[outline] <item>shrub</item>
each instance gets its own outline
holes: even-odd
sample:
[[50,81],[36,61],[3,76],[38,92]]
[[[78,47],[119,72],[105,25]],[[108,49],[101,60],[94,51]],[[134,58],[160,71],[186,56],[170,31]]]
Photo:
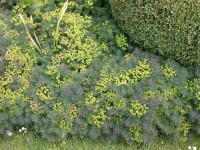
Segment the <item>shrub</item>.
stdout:
[[175,59],[183,65],[188,66],[199,66],[200,62],[200,46],[199,42],[200,38],[199,33],[200,26],[199,17],[200,13],[199,11],[200,7],[200,3],[194,0],[188,1],[184,0],[172,1],[167,1],[163,0],[158,2],[159,1],[147,0],[142,1],[136,0],[131,0],[127,1],[123,0],[109,0],[112,7],[113,16],[122,30],[129,35],[131,40],[136,43],[153,53],[158,53],[166,57]]
[[188,131],[194,131],[198,134],[200,122],[198,118],[200,104],[199,97],[199,79],[191,79],[192,76],[187,69],[172,61],[173,60],[164,61],[155,56],[137,49],[132,53],[124,54],[134,49],[127,42],[126,38],[113,23],[113,21],[98,19],[93,22],[92,18],[87,16],[81,16],[79,13],[69,12],[65,14],[60,25],[59,40],[57,47],[54,44],[56,23],[59,15],[59,9],[46,12],[41,12],[36,9],[32,21],[24,13],[23,16],[31,34],[35,32],[40,42],[41,48],[41,54],[35,47],[27,35],[23,24],[19,19],[19,15],[14,13],[11,18],[9,26],[6,23],[6,17],[2,17],[0,27],[5,26],[2,30],[1,41],[8,41],[8,46],[9,54],[6,58],[7,64],[5,72],[1,75],[0,86],[0,133],[5,134],[7,130],[12,131],[23,126],[39,134],[46,139],[53,141],[63,140],[68,135],[75,135],[81,138],[88,137],[95,139],[102,139],[110,142],[122,138],[129,143],[134,141],[139,142],[150,142],[161,134],[168,135],[183,141],[187,140]]

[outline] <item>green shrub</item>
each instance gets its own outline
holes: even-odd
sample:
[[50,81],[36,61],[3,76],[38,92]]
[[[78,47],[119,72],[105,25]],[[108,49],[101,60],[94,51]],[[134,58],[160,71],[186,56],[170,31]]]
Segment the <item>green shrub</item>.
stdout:
[[55,31],[60,9],[57,9],[53,11],[41,12],[36,9],[32,21],[23,13],[24,19],[31,34],[36,33],[41,45],[41,54],[36,48],[30,40],[27,34],[23,24],[18,14],[13,14],[8,25],[5,17],[0,14],[2,20],[0,21],[1,33],[0,41],[4,41],[10,54],[6,57],[7,64],[5,72],[0,75],[0,133],[4,134],[24,126],[30,130],[34,131],[49,140],[54,141],[62,140],[68,135],[75,135],[81,138],[88,137],[95,139],[102,139],[111,142],[118,139],[122,139],[129,143],[134,141],[139,142],[149,142],[161,135],[171,136],[182,141],[186,141],[189,131],[193,131],[199,134],[200,121],[199,120],[199,109],[200,105],[199,94],[199,79],[193,79],[188,70],[171,60],[164,61],[155,56],[137,49],[132,53],[124,54],[134,49],[128,43],[126,38],[115,25],[112,20],[103,20],[100,17],[95,19],[72,12],[67,12],[62,19],[60,26],[58,45],[54,46]]
[[158,53],[166,57],[175,59],[182,64],[188,66],[199,66],[200,62],[200,34],[199,36],[200,24],[199,18],[200,14],[200,3],[195,0],[189,0],[191,1],[183,0],[171,1],[161,0],[163,1],[146,0],[142,1],[138,0],[109,0],[112,7],[113,16],[122,30],[129,35],[131,40],[136,43],[153,53]]

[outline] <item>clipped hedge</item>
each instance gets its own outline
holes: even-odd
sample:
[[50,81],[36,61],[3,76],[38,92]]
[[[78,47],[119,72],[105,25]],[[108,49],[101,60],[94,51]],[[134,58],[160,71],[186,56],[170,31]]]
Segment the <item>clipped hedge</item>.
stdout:
[[[199,78],[193,79],[187,69],[172,61],[173,60],[163,61],[155,56],[137,49],[132,53],[124,55],[126,51],[131,51],[133,48],[127,43],[127,39],[119,30],[112,21],[99,19],[93,22],[91,17],[85,16],[84,17],[77,13],[67,12],[64,16],[60,27],[59,42],[57,46],[54,45],[56,23],[59,15],[59,8],[53,11],[43,12],[36,10],[32,21],[24,14],[25,21],[31,33],[35,32],[38,37],[42,48],[40,52],[37,50],[28,37],[18,14],[12,14],[11,20],[3,16],[0,22],[2,36],[0,41],[8,41],[8,46],[9,54],[6,58],[7,63],[6,69],[0,76],[0,133],[5,135],[10,131],[19,130],[22,126],[39,134],[46,139],[53,141],[63,140],[67,135],[75,135],[81,138],[88,137],[95,139],[101,139],[110,142],[121,139],[129,143],[134,142],[150,142],[160,135],[166,135],[185,142],[189,133],[200,134],[200,130],[199,111],[200,107],[199,86]],[[8,26],[6,19],[8,19],[10,24]],[[41,20],[36,23],[35,20]]]
[[136,43],[153,53],[158,53],[166,57],[175,59],[182,64],[186,66],[199,66],[200,62],[200,33],[200,22],[199,18],[200,14],[200,2],[195,0],[189,0],[191,1],[183,0],[172,1],[160,0],[162,1],[146,0],[141,1],[139,0],[109,0],[112,7],[113,16],[122,30],[129,35],[131,40]]

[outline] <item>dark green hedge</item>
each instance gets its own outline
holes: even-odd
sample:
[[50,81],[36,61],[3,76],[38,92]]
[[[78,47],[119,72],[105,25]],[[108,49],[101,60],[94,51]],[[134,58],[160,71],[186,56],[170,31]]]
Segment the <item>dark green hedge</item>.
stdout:
[[200,62],[200,11],[200,2],[196,0],[176,0],[171,1],[161,0],[157,1],[153,0],[109,0],[112,7],[113,16],[121,28],[125,32],[129,35],[131,40],[136,43],[148,50],[152,52],[160,54],[167,57],[173,58],[182,64],[188,66],[199,66]]

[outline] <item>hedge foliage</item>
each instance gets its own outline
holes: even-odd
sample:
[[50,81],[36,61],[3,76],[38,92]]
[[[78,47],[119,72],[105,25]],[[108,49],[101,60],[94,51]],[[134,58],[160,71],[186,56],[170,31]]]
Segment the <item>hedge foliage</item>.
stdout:
[[61,24],[59,36],[59,42],[57,46],[54,45],[56,23],[58,19],[60,9],[45,12],[41,12],[36,9],[32,21],[24,14],[25,21],[31,33],[35,32],[38,37],[42,48],[41,53],[37,50],[27,35],[26,31],[23,24],[15,10],[14,10],[11,18],[4,17],[1,12],[0,28],[1,40],[9,52],[6,58],[6,65],[0,75],[0,133],[5,135],[7,130],[12,131],[24,127],[37,133],[48,140],[55,141],[63,140],[67,135],[75,135],[81,138],[88,137],[95,139],[101,139],[110,142],[118,139],[122,139],[129,143],[134,142],[150,142],[160,135],[166,135],[182,141],[186,141],[189,133],[200,134],[200,95],[199,91],[200,79],[195,77],[185,68],[171,60],[164,61],[158,57],[137,49],[130,53],[134,48],[128,44],[127,38],[121,33],[112,20],[107,20],[100,18],[93,19],[88,16],[82,16],[78,13],[72,12],[67,12],[64,16]]
[[112,7],[113,16],[122,30],[129,35],[131,40],[136,43],[153,53],[158,53],[166,57],[175,59],[183,65],[188,66],[195,66],[199,67],[200,61],[200,33],[200,22],[199,18],[200,14],[200,2],[195,0],[189,0],[191,1],[183,0],[170,1],[162,0],[158,1],[152,0],[113,0],[109,0]]

